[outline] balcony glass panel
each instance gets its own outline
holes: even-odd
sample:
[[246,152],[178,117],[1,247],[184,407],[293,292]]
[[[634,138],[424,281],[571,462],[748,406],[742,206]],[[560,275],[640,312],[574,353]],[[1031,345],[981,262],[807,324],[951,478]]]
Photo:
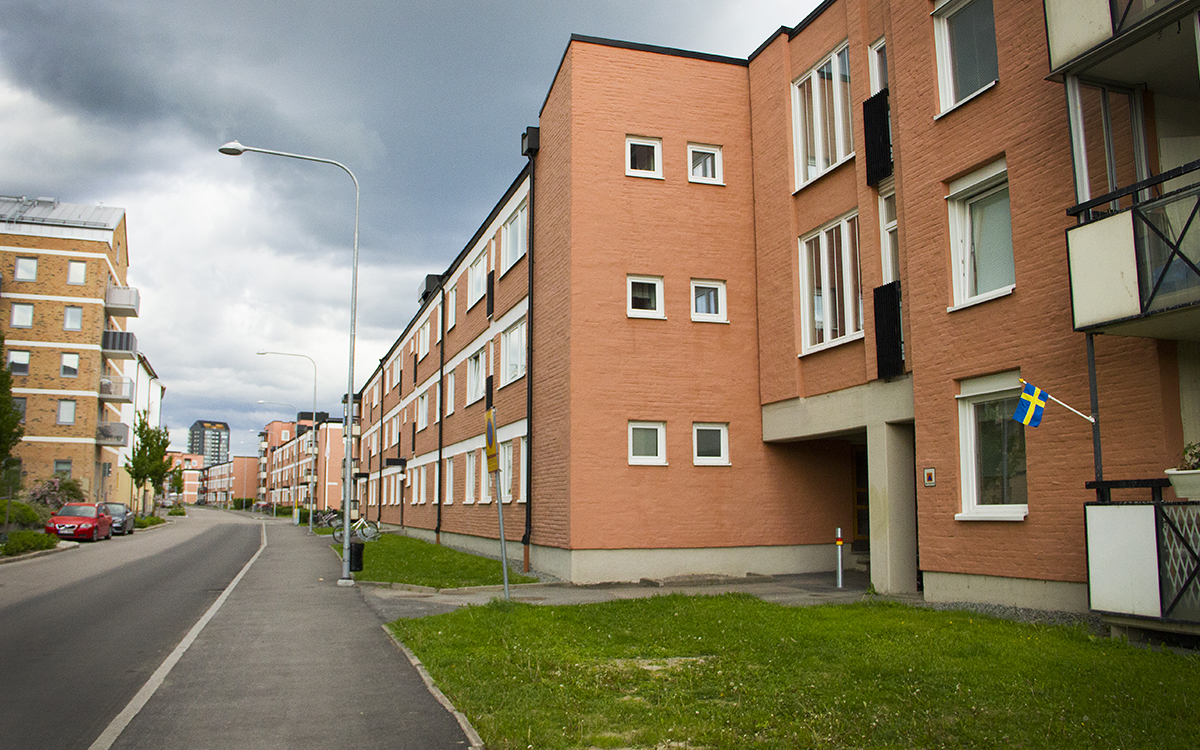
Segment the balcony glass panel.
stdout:
[[1200,302],[1200,233],[1197,227],[1196,215],[1200,204],[1200,183],[1171,196],[1145,204],[1136,211],[1137,258],[1139,270],[1139,291],[1143,310],[1149,312],[1159,311]]

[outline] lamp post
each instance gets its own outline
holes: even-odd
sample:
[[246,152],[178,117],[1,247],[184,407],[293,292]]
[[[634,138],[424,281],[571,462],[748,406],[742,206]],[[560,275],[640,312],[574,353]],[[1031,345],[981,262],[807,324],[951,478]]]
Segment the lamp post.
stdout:
[[246,152],[254,152],[332,165],[341,169],[349,175],[355,185],[355,215],[353,243],[347,386],[347,402],[343,420],[345,448],[343,473],[342,504],[344,526],[342,562],[342,576],[338,582],[338,586],[354,586],[354,581],[350,574],[350,506],[352,483],[352,442],[351,427],[352,395],[354,391],[354,368],[357,292],[359,216],[359,205],[360,191],[357,179],[351,170],[342,163],[328,159],[279,151],[244,146],[235,140],[220,147],[219,151],[225,155],[238,156]]
[[313,513],[315,509],[315,500],[317,485],[316,456],[316,445],[317,425],[316,414],[317,392],[317,366],[315,360],[307,355],[295,353],[268,351],[258,351],[256,355],[271,355],[301,357],[309,360],[313,367],[314,372],[313,395],[311,418],[311,442],[313,446],[312,457],[312,481],[309,498],[309,512],[308,517],[310,534],[313,532]]

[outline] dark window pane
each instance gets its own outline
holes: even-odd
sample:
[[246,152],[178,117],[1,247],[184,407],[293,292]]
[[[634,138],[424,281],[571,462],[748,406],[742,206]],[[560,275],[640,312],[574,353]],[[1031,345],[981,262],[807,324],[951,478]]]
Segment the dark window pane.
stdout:
[[975,405],[977,452],[978,502],[983,505],[1027,504],[1026,462],[1024,432],[1024,425],[1010,418],[1017,408],[1018,397],[1004,399]]
[[697,457],[702,458],[722,458],[721,432],[719,429],[707,428],[698,428],[696,431],[696,447]]
[[652,311],[658,309],[657,303],[656,284],[649,282],[641,282],[635,281],[631,283],[631,305],[634,310],[647,310]]
[[655,160],[655,147],[645,144],[631,143],[629,145],[630,153],[629,157],[630,161],[630,166],[631,170],[648,171],[652,172],[656,171]]
[[955,100],[960,101],[989,83],[998,79],[998,66],[992,0],[976,0],[948,18],[951,57],[953,66]]
[[652,458],[658,456],[658,430],[654,428],[633,427],[632,430],[632,454],[636,457],[643,457]]

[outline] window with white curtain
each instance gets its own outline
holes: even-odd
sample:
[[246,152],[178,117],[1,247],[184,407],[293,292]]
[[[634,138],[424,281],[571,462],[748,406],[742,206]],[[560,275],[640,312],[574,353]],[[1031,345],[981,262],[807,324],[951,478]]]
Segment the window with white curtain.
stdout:
[[804,353],[862,337],[863,314],[859,262],[857,215],[850,215],[822,228],[800,240],[800,284],[802,295],[802,339]]
[[798,189],[844,161],[853,153],[848,45],[844,44],[806,74],[795,80],[792,85],[795,168],[795,184]]
[[951,183],[947,198],[954,269],[954,306],[968,305],[1006,295],[1015,288],[1015,268],[1011,222],[1009,189],[1005,160],[1001,159]]
[[525,374],[525,321],[521,320],[502,334],[501,359],[502,386],[517,380]]

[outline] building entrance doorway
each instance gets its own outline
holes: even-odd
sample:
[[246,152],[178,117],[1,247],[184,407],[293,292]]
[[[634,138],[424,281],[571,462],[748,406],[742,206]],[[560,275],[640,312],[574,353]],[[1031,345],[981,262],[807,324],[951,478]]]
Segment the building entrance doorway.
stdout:
[[868,553],[870,549],[870,519],[869,496],[869,479],[867,450],[866,446],[858,446],[854,448],[852,464],[853,476],[853,499],[851,551],[855,553]]

